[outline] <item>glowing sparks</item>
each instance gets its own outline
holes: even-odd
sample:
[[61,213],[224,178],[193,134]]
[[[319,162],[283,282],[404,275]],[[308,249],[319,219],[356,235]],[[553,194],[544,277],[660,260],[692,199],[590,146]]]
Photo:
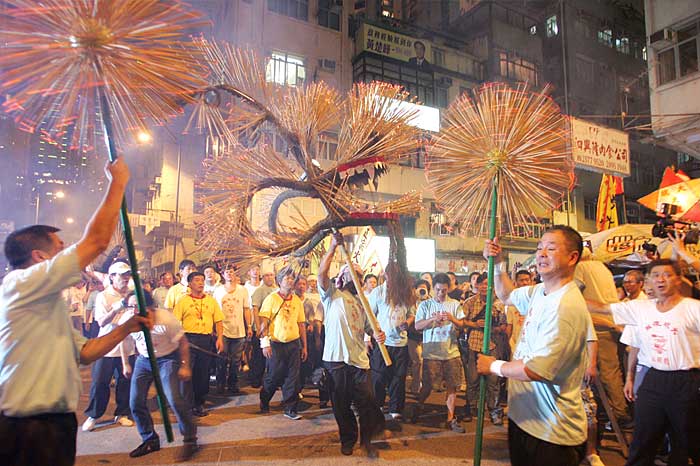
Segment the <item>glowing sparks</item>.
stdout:
[[135,135],[144,128],[146,118],[159,125],[180,110],[182,104],[192,100],[191,91],[206,84],[195,74],[199,69],[194,51],[176,41],[187,29],[198,24],[198,15],[175,0],[125,0],[113,1],[91,0],[7,0],[0,15],[0,41],[3,45],[0,62],[3,73],[0,87],[8,96],[2,108],[15,116],[19,127],[29,131],[42,130],[51,138],[58,132],[70,130],[72,147],[84,150],[95,145],[97,129],[101,129],[100,110],[100,94],[104,94],[112,116],[117,141],[123,143],[132,142]]
[[430,152],[426,169],[428,181],[451,224],[457,227],[461,233],[479,236],[486,234],[491,192],[498,175],[499,215],[501,232],[512,232],[519,227],[529,232],[529,225],[539,223],[538,217],[561,202],[562,197],[573,184],[573,162],[568,144],[567,122],[559,108],[546,94],[529,92],[524,85],[513,90],[504,84],[489,84],[478,90],[473,101],[466,94],[456,100],[445,113],[443,131]]

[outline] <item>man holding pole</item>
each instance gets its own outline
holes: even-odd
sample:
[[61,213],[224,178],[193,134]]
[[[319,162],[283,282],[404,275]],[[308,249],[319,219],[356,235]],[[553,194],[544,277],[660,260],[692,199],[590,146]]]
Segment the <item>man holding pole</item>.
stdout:
[[118,214],[129,175],[128,167],[121,158],[106,167],[109,186],[105,197],[90,221],[81,240],[66,249],[57,234],[58,229],[50,226],[35,225],[11,233],[5,243],[5,255],[14,270],[4,278],[0,292],[0,465],[50,464],[59,466],[75,464],[77,421],[75,416],[81,387],[79,364],[88,364],[102,357],[132,332],[140,331],[141,325],[153,326],[148,318],[135,316],[109,333],[88,341],[72,328],[66,304],[60,297],[63,290],[80,280],[82,271],[106,249],[117,224]]
[[[334,282],[329,279],[329,270],[337,247],[343,243],[343,237],[339,232],[332,236],[330,247],[320,263],[318,278],[318,288],[325,311],[325,322],[326,336],[323,357],[324,366],[329,373],[329,386],[334,416],[339,428],[341,451],[344,455],[351,455],[358,438],[358,427],[355,415],[351,409],[351,402],[355,405],[359,414],[359,431],[360,443],[370,457],[376,457],[377,453],[371,444],[372,436],[384,430],[384,417],[374,399],[372,388],[368,377],[370,365],[364,342],[364,333],[373,333],[357,295],[358,291],[355,286],[348,265],[344,266]],[[383,344],[387,336],[382,331],[373,336],[378,343]]]
[[578,232],[567,226],[554,226],[543,235],[537,247],[536,264],[543,283],[534,286],[517,288],[508,276],[501,248],[497,240],[487,241],[484,250],[484,258],[493,257],[496,265],[494,277],[496,294],[506,305],[513,305],[526,317],[520,339],[510,362],[498,360],[490,356],[480,355],[477,364],[478,372],[483,375],[495,374],[509,379],[509,446],[511,462],[514,466],[527,465],[577,466],[584,457],[587,434],[587,423],[580,389],[587,365],[586,348],[587,334],[590,318],[585,301],[573,279],[576,265],[582,253],[582,239]]

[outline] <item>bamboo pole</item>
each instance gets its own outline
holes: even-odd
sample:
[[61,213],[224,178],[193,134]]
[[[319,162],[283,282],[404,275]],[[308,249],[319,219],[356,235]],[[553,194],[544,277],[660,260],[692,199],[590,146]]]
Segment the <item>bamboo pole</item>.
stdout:
[[[128,214],[128,209],[125,196],[123,196],[120,211],[120,215],[128,257],[135,288],[140,316],[147,316],[147,310],[142,286],[138,271],[138,266]],[[150,332],[148,328],[142,325],[155,387],[157,392],[157,398],[168,442],[175,441],[167,409],[166,400],[163,389]],[[116,150],[114,144],[111,114],[104,92],[100,92],[100,105],[109,160],[113,162],[117,159]]]
[[[494,290],[494,257],[489,256],[487,269],[488,273],[487,282],[487,294],[482,353],[488,356],[492,322],[492,313]],[[487,380],[486,376],[482,375],[479,382],[479,391],[478,410],[474,456],[474,466],[480,466],[483,440],[483,428],[485,409],[485,401],[487,384]],[[498,192],[499,176],[497,172],[495,178],[491,195],[491,212],[489,237],[492,241],[496,234],[496,229],[498,205]]]
[[[375,335],[382,330],[381,329],[380,325],[371,309],[366,297],[362,291],[360,280],[352,264],[351,257],[343,242],[339,242],[338,247],[339,247],[348,267],[359,298],[371,327]],[[377,342],[384,361],[387,366],[391,366],[392,362],[385,345],[382,343]],[[333,234],[339,232],[334,228],[332,230]]]

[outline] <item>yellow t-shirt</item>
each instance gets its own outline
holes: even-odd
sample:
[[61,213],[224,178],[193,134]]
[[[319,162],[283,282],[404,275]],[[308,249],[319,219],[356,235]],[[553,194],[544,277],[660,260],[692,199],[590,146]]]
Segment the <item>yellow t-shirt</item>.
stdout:
[[167,309],[173,310],[175,306],[179,301],[181,299],[189,293],[189,287],[184,285],[181,283],[177,283],[170,288],[167,293],[164,303],[164,307]]
[[270,320],[268,333],[272,341],[285,343],[293,341],[300,338],[299,328],[298,324],[306,322],[303,304],[299,298],[293,293],[290,298],[285,300],[278,292],[274,292],[264,299],[260,310],[259,315]]
[[224,316],[216,300],[207,294],[202,298],[195,298],[190,295],[186,295],[179,300],[172,311],[174,315],[181,323],[186,333],[205,334],[211,334],[213,331],[213,324],[224,320]]

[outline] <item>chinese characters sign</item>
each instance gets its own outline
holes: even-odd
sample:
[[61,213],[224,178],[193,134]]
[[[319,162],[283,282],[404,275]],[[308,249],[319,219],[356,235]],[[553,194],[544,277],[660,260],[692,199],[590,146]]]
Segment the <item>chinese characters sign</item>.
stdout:
[[[417,40],[411,37],[376,27],[365,22],[362,26],[358,35],[357,44],[359,50],[369,51],[381,55],[407,62],[416,57],[416,52],[414,44]],[[430,42],[423,40],[418,40],[424,45],[425,51],[425,58],[431,57],[431,46]]]
[[593,171],[618,174],[624,176],[630,176],[629,138],[627,133],[597,125],[571,117],[572,152],[577,167]]

